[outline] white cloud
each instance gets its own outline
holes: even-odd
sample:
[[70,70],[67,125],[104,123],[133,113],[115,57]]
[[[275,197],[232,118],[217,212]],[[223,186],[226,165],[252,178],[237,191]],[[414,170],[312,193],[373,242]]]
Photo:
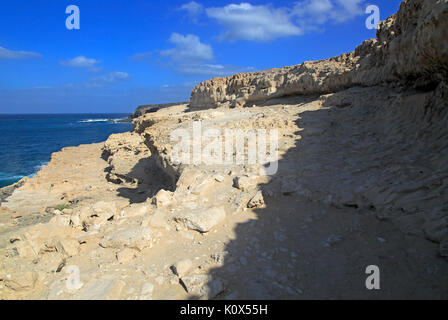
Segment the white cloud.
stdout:
[[299,36],[312,31],[320,29],[328,23],[336,24],[345,22],[358,16],[363,14],[363,6],[366,0],[305,0],[296,3],[291,7],[284,7],[276,8],[270,5],[253,5],[249,3],[231,4],[221,7],[208,8],[205,10],[208,17],[214,20],[218,23],[224,26],[225,30],[220,36],[220,40],[234,41],[238,40],[261,41],[268,41],[282,37],[293,36]]
[[342,23],[363,14],[363,10],[364,0],[307,0],[307,1],[296,3],[291,14],[297,18],[297,24],[306,31],[311,31],[319,28],[327,23]]
[[85,85],[88,87],[102,87],[106,85],[106,84],[110,84],[116,82],[126,80],[130,78],[130,76],[128,73],[124,72],[114,71],[116,72],[111,72],[105,75],[93,78]]
[[339,22],[344,22],[357,16],[364,14],[363,6],[365,5],[363,0],[336,0],[336,4],[340,7],[336,10],[335,14],[336,13],[332,18]]
[[262,5],[252,5],[248,3],[242,3],[240,4],[230,4],[224,7],[206,9],[207,16],[214,19],[220,24],[224,25],[227,30],[221,35],[221,39],[230,41],[241,40],[268,41],[280,37],[302,35],[302,30],[291,22],[290,10],[283,8],[274,8],[270,6]]
[[243,72],[253,71],[253,68],[240,67],[232,65],[214,64],[215,59],[213,49],[210,45],[201,42],[199,37],[192,34],[184,35],[177,33],[173,33],[168,41],[176,46],[174,48],[166,50],[142,53],[135,54],[131,59],[142,62],[146,61],[150,57],[154,57],[153,61],[157,61],[164,67],[172,69],[178,73],[186,75],[194,75],[223,76]]
[[60,64],[64,66],[75,67],[85,67],[89,68],[93,67],[97,64],[101,63],[101,61],[99,60],[94,59],[90,58],[86,58],[85,56],[79,56],[72,59],[60,62],[62,63]]
[[27,59],[41,57],[42,55],[38,53],[33,52],[21,51],[15,51],[7,49],[3,47],[0,47],[0,59]]
[[204,9],[203,5],[194,1],[192,1],[188,3],[182,5],[179,9],[180,10],[186,11],[189,17],[193,22],[197,23],[198,21],[198,17],[203,13]]
[[298,3],[297,2],[292,13],[301,19],[307,18],[317,24],[321,24],[325,23],[328,19],[328,15],[334,7],[330,0],[306,0],[308,1]]
[[196,63],[206,61],[210,61],[214,59],[213,48],[209,45],[205,44],[201,42],[199,37],[191,34],[184,36],[177,33],[173,33],[170,38],[170,42],[176,45],[176,47],[172,49],[162,51],[159,53],[163,56],[168,57],[174,61],[182,63]]
[[170,38],[170,42],[176,45],[176,47],[172,49],[161,51],[160,54],[163,57],[168,58],[168,65],[176,71],[176,72],[187,75],[197,75],[220,76],[228,75],[240,72],[246,72],[250,69],[229,65],[213,64],[212,62],[215,60],[213,50],[211,46],[201,42],[198,36],[190,34],[185,36],[177,33],[173,33]]

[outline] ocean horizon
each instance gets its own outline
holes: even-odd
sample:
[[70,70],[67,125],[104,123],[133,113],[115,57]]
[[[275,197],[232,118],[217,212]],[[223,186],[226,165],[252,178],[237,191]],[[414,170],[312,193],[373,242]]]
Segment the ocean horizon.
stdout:
[[111,134],[131,131],[132,124],[128,122],[120,122],[128,117],[130,113],[94,113],[38,114],[0,114],[0,157],[0,188],[10,185],[26,177],[31,177],[50,161],[52,153],[62,150],[62,148],[105,141]]

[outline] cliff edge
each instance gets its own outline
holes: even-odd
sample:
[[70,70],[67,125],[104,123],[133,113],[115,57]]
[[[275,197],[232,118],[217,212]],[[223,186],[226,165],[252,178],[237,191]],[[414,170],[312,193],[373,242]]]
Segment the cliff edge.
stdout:
[[[447,45],[446,36],[448,5],[447,0],[405,0],[397,14],[383,22],[376,39],[366,41],[353,52],[323,61],[306,62],[298,66],[212,79],[199,84],[193,91],[190,103],[163,107],[135,118],[132,132],[111,135],[106,142],[63,149],[52,155],[52,160],[34,176],[0,192],[0,299],[377,299],[448,299],[448,125]],[[266,161],[249,162],[249,155],[262,148],[254,138],[267,141],[264,152],[276,156],[277,170],[266,175]],[[381,290],[367,290],[366,285],[366,266],[377,265],[381,272]],[[226,142],[243,137],[243,143],[222,157]],[[189,157],[181,161],[173,155],[180,145]],[[276,130],[276,140],[259,137]],[[195,161],[195,156],[214,155],[205,161]],[[236,134],[226,141],[228,130]]]
[[376,38],[364,42],[353,51],[327,60],[305,62],[300,65],[250,73],[237,74],[230,77],[220,77],[202,82],[193,89],[190,101],[191,110],[223,106],[228,107],[246,106],[273,98],[292,95],[324,94],[338,91],[356,86],[371,86],[384,84],[412,86],[416,88],[434,88],[439,82],[447,79],[448,71],[448,43],[445,31],[448,27],[447,0],[405,0],[401,4],[398,12],[380,23]]

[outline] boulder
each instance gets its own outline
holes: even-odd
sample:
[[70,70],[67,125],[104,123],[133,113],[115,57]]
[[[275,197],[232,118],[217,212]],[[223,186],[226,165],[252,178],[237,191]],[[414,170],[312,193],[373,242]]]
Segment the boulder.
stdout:
[[194,275],[181,278],[181,282],[187,292],[198,297],[204,297],[209,299],[213,299],[218,295],[223,292],[225,288],[225,284],[223,280],[207,275],[199,274],[201,275]]
[[100,246],[104,248],[114,248],[118,249],[125,248],[132,248],[140,251],[146,248],[151,248],[158,240],[159,234],[147,228],[140,228],[130,229],[125,227],[114,231],[104,236],[104,237],[100,242]]
[[121,210],[120,217],[123,218],[127,218],[131,217],[142,216],[148,214],[152,209],[150,204],[146,203],[137,203],[129,206]]
[[248,208],[261,208],[265,207],[265,204],[263,196],[261,191],[257,191],[257,193],[252,198],[247,205]]
[[101,201],[96,203],[92,206],[92,209],[95,215],[98,216],[99,220],[103,222],[107,221],[114,218],[118,211],[116,204],[112,202]]
[[75,228],[82,226],[81,221],[79,214],[72,214],[70,217],[70,225]]
[[169,205],[173,202],[173,194],[172,192],[161,189],[156,195],[153,199],[153,201],[157,208],[160,208],[165,207]]
[[234,179],[234,186],[238,189],[242,191],[247,191],[254,188],[256,186],[257,182],[255,178],[247,176],[239,176]]
[[225,211],[223,207],[212,207],[207,209],[201,210],[197,210],[184,213],[179,215],[175,217],[175,221],[180,223],[184,225],[187,229],[194,230],[198,231],[202,233],[206,233],[210,231],[214,227],[224,221],[226,217]]

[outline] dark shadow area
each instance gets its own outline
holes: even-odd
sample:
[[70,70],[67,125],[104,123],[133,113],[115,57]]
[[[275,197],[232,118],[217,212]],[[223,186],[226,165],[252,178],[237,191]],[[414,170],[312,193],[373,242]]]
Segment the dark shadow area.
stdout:
[[[421,197],[419,187],[406,191],[418,200],[409,200],[408,195],[396,191],[397,184],[404,187],[417,179],[410,173],[415,172],[429,177],[439,169],[432,167],[424,158],[434,147],[425,142],[447,133],[439,133],[426,123],[435,113],[441,118],[446,117],[448,109],[429,105],[425,105],[427,97],[413,96],[415,92],[401,94],[390,89],[376,88],[354,88],[325,97],[290,97],[268,101],[258,106],[295,108],[299,115],[294,122],[297,127],[295,144],[282,155],[279,161],[279,171],[265,183],[258,186],[264,195],[265,207],[255,210],[256,219],[239,224],[234,228],[235,237],[225,242],[224,263],[210,271],[209,292],[217,293],[218,283],[223,280],[225,290],[211,297],[218,299],[447,299],[448,263],[438,255],[438,245],[425,239],[422,230],[425,214],[435,206],[431,199]],[[138,180],[135,186],[124,186],[119,189],[120,196],[130,199],[131,203],[143,202],[157,193],[160,189],[173,190],[172,178],[159,169],[151,157],[139,161],[125,177]],[[380,290],[366,289],[366,268],[372,264],[380,268]],[[424,201],[428,211],[415,209],[415,201]],[[408,95],[418,102],[409,108]],[[448,155],[441,143],[436,152]]]
[[[278,103],[288,104],[290,103],[295,105],[299,102],[296,101],[301,101],[301,105],[312,101],[318,98],[320,95],[308,95],[306,96],[293,94],[291,95],[282,95],[266,99],[255,101],[248,101],[243,104],[245,105],[237,106],[230,106],[227,108],[233,109],[244,108],[258,106],[270,106],[280,104]],[[217,107],[211,108],[208,106],[192,107],[191,104],[188,104],[185,112],[192,112],[206,110],[215,109],[219,107]],[[218,106],[222,107],[223,102]]]
[[[236,225],[235,231],[236,237],[226,243],[224,265],[211,270],[212,280],[208,285],[211,292],[220,278],[226,282],[225,290],[215,299],[448,299],[448,290],[442,283],[448,283],[448,262],[437,255],[437,245],[428,241],[421,235],[404,230],[392,219],[378,219],[378,211],[387,210],[379,205],[377,209],[375,199],[363,198],[363,190],[376,187],[387,189],[387,183],[402,178],[393,172],[384,182],[385,186],[378,186],[374,176],[378,173],[387,171],[401,161],[415,165],[414,153],[408,152],[400,142],[386,137],[397,132],[384,130],[382,125],[372,132],[372,127],[368,125],[380,108],[377,101],[362,96],[350,100],[344,92],[336,94],[324,104],[325,108],[301,113],[295,124],[302,130],[295,133],[303,137],[279,159],[279,172],[270,178],[269,183],[260,185],[266,204],[265,208],[256,209],[257,219]],[[368,290],[365,285],[368,275],[365,268],[370,265],[377,265],[380,269],[381,290]],[[392,147],[397,147],[397,153],[383,155]],[[291,105],[299,104],[290,98]],[[275,105],[279,102],[274,101],[267,104]],[[366,195],[376,194],[367,190]],[[388,104],[384,102],[383,107],[388,108]],[[407,112],[405,108],[397,112]],[[294,190],[288,189],[288,183]]]
[[150,157],[148,158],[140,159],[136,165],[125,175],[120,175],[116,173],[112,174],[108,173],[108,180],[117,184],[123,184],[123,187],[118,189],[118,196],[119,196],[129,199],[131,204],[136,203],[142,203],[155,195],[162,189],[172,191],[174,187],[171,178],[156,166],[155,161]]

